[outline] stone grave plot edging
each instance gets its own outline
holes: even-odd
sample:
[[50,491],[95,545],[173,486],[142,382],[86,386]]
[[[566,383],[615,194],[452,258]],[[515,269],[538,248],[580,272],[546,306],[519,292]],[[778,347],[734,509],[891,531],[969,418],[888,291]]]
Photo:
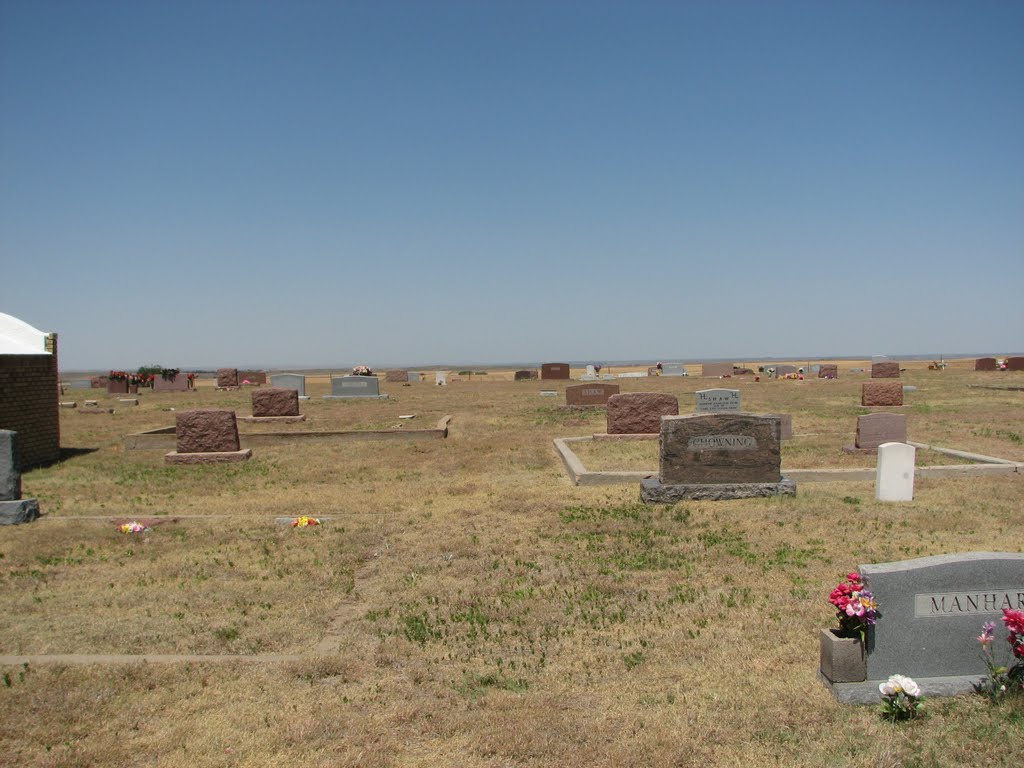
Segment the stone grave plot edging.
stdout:
[[[289,444],[360,441],[399,440],[418,440],[443,439],[448,437],[449,426],[452,416],[446,415],[440,419],[433,429],[361,430],[316,432],[312,431],[239,433],[242,448]],[[126,435],[123,440],[124,450],[165,450],[173,449],[176,443],[175,427],[166,427],[158,429]]]
[[[910,442],[914,447],[980,462],[972,465],[940,465],[915,467],[915,477],[932,479],[1010,474],[1024,474],[1024,463],[928,445]],[[554,447],[565,467],[570,480],[577,486],[617,485],[637,483],[649,477],[658,477],[658,469],[642,471],[613,470],[599,471],[588,471],[570,446],[571,442],[594,441],[598,436],[555,438]],[[796,482],[875,482],[876,468],[855,468],[783,469],[784,478]],[[629,435],[630,438],[657,440],[659,435]]]

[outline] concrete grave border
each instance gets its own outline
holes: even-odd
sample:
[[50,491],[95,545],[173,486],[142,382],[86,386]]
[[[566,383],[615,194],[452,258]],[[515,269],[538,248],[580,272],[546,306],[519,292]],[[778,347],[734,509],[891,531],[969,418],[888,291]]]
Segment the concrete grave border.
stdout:
[[[919,450],[925,449],[951,456],[968,459],[980,463],[964,465],[944,465],[916,467],[915,478],[950,478],[1024,473],[1024,462],[1019,462],[914,442],[907,442]],[[577,486],[617,485],[639,483],[647,477],[658,477],[658,470],[636,471],[589,471],[570,447],[570,443],[591,442],[600,438],[596,435],[590,436],[557,438],[553,441],[555,449],[562,461],[570,480]],[[814,469],[782,469],[785,479],[800,483],[845,481],[858,482],[875,482],[876,468]],[[659,434],[626,436],[635,440],[658,440]]]

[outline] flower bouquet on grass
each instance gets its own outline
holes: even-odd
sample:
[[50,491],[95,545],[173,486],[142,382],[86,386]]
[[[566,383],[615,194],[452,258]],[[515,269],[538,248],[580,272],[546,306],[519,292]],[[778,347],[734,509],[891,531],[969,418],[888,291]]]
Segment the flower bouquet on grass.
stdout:
[[896,673],[878,686],[882,697],[881,716],[892,722],[913,719],[919,716],[922,699],[920,688],[911,678]]
[[1009,632],[1007,639],[1014,657],[1021,660],[1009,667],[998,665],[994,661],[991,648],[996,624],[991,621],[984,624],[982,634],[977,638],[982,647],[983,655],[988,671],[986,678],[975,687],[978,693],[986,696],[993,701],[998,701],[1009,695],[1024,695],[1024,611],[1008,609],[1003,609],[1002,620]]
[[118,532],[125,534],[143,533],[150,530],[150,528],[136,521],[130,521],[122,524],[118,526]]
[[314,517],[306,516],[301,516],[292,520],[290,525],[295,528],[303,528],[321,525],[320,520]]
[[859,637],[863,643],[866,637],[867,627],[876,624],[879,616],[878,606],[871,593],[864,585],[860,574],[852,572],[847,575],[847,579],[836,587],[829,596],[829,602],[836,607],[842,635],[848,637]]

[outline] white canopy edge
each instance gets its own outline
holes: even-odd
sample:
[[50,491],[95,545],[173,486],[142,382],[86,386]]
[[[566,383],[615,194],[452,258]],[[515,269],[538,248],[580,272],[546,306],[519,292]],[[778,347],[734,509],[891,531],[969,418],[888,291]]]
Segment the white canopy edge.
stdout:
[[11,354],[30,355],[51,354],[46,350],[45,343],[47,334],[10,315],[0,313],[0,354]]

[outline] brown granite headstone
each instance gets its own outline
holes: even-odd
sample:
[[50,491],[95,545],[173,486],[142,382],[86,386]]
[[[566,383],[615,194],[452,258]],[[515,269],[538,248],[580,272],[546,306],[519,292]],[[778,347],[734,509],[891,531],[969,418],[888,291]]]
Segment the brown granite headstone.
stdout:
[[570,368],[568,364],[562,363],[546,363],[541,366],[541,371],[540,378],[543,380],[566,380],[570,379]]
[[602,406],[606,405],[610,396],[619,395],[620,387],[616,384],[594,383],[586,383],[567,387],[565,391],[566,397],[566,404],[570,406]]
[[819,367],[818,378],[837,379],[838,377],[838,365],[832,364],[824,364]]
[[988,357],[986,358],[978,358],[975,362],[975,371],[994,371],[998,370],[996,358]]
[[862,383],[862,394],[861,405],[866,407],[883,406],[903,406],[903,387],[900,381],[872,381]]
[[1019,357],[1010,357],[1006,359],[1006,371],[1024,371],[1024,357],[1017,356]]
[[856,430],[855,447],[859,449],[877,449],[879,445],[888,442],[907,443],[907,420],[906,415],[893,413],[874,413],[858,417]]
[[237,387],[239,382],[238,374],[238,370],[233,368],[222,368],[217,370],[217,387]]
[[247,381],[252,385],[267,385],[267,375],[265,371],[238,371],[238,382],[241,383]]
[[116,380],[111,379],[107,381],[106,390],[108,394],[128,394],[128,382],[126,379]]
[[734,363],[702,363],[702,377],[716,377],[733,376]]
[[671,416],[661,420],[660,447],[660,481],[664,485],[778,483],[781,479],[780,421],[776,416],[733,413]]
[[298,390],[289,388],[272,388],[259,389],[252,392],[252,409],[254,417],[299,416],[299,409]]
[[175,376],[166,378],[159,373],[155,373],[153,383],[153,392],[181,392],[188,391],[189,387],[188,376],[186,373],[179,373]]
[[679,414],[678,399],[673,395],[658,393],[624,393],[610,396],[607,401],[607,433],[612,434],[656,434],[660,432],[662,416]]
[[231,410],[221,409],[197,409],[197,410],[178,412],[176,419],[176,449],[178,453],[235,452],[240,451],[240,445],[235,412]]
[[389,370],[385,372],[385,382],[404,383],[408,382],[408,372],[405,370],[398,369],[400,370]]
[[514,378],[515,381],[532,380],[538,379],[538,372],[535,370],[524,370],[515,371]]
[[871,378],[875,379],[882,378],[900,378],[900,363],[896,361],[883,361],[873,363],[871,367]]

